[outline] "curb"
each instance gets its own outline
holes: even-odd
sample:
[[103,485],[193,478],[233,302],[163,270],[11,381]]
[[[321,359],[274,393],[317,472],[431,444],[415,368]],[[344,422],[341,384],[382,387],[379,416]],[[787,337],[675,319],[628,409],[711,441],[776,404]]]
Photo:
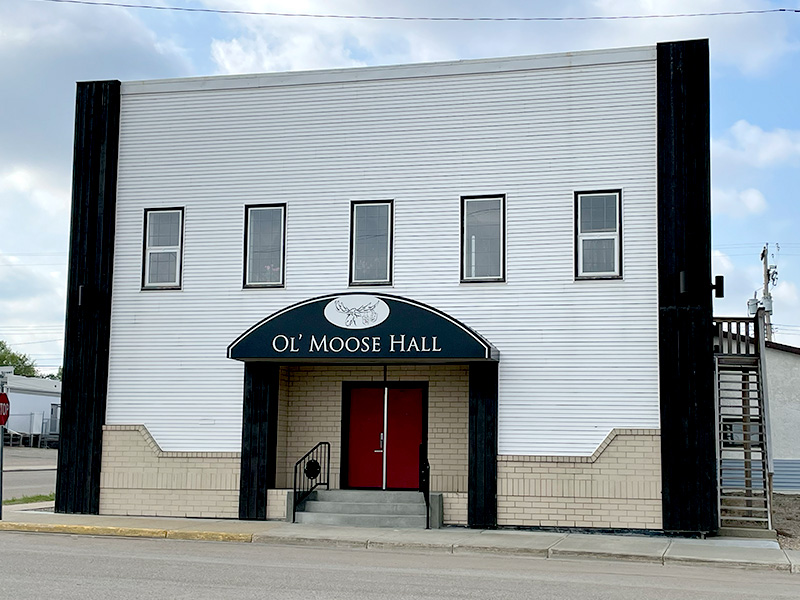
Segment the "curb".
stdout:
[[57,466],[20,466],[18,467],[7,467],[3,468],[3,473],[14,472],[26,472],[49,471],[57,471]]
[[0,521],[0,531],[10,531],[40,533],[49,533],[114,537],[145,538],[205,541],[249,543],[252,541],[253,534],[155,529],[122,527],[85,526],[81,525],[46,524],[22,523]]
[[760,562],[721,558],[672,558],[664,555],[661,560],[654,560],[651,556],[632,553],[580,550],[554,553],[553,548],[495,547],[477,544],[439,543],[374,539],[339,539],[332,537],[277,536],[259,533],[235,533],[203,531],[76,525],[27,523],[0,521],[0,531],[138,538],[244,543],[254,543],[279,546],[283,545],[352,548],[382,551],[404,551],[443,552],[451,554],[473,554],[498,555],[561,560],[575,559],[634,562],[647,562],[653,564],[690,566],[721,567],[792,573],[800,573],[800,567],[784,552],[787,562]]
[[0,525],[0,531],[13,531],[43,533],[52,533],[82,535],[147,538],[166,538],[167,530],[119,527],[108,527],[75,525],[20,523],[2,521]]
[[666,557],[664,563],[666,565],[686,566],[729,567],[741,569],[754,570],[791,572],[791,565],[787,559],[787,563],[750,562],[742,560],[719,558],[674,558]]
[[166,539],[202,541],[252,543],[253,534],[197,531],[175,530],[168,530],[166,533]]

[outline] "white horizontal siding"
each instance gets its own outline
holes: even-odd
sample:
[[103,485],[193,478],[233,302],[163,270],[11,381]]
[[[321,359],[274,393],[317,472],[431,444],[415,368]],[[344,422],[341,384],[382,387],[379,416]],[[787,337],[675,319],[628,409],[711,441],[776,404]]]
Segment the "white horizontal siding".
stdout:
[[[591,454],[612,427],[658,427],[657,337],[655,61],[636,62],[496,73],[160,93],[123,94],[107,422],[145,424],[164,450],[215,451],[240,449],[243,365],[225,358],[227,345],[252,324],[282,307],[313,296],[347,291],[350,200],[393,199],[395,208],[394,286],[379,289],[431,304],[472,326],[500,350],[500,452],[506,454]],[[573,281],[573,191],[623,188],[624,281]],[[459,197],[466,194],[507,194],[507,284],[460,284],[459,280]],[[244,204],[287,202],[286,289],[242,289]],[[182,291],[140,291],[144,208],[185,206],[185,241]]]

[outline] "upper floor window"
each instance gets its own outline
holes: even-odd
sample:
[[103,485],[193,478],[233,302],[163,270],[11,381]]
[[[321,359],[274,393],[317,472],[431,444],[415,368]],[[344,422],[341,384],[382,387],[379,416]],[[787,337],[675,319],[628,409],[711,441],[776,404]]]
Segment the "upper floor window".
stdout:
[[461,280],[465,282],[478,281],[505,281],[505,195],[491,196],[462,197],[461,202],[462,228],[461,251],[462,257]]
[[622,277],[621,221],[621,190],[592,192],[575,192],[576,220],[576,278],[609,278]]
[[353,202],[351,217],[351,254],[350,281],[351,285],[366,284],[379,285],[392,283],[392,251],[393,201],[368,201],[366,202]]
[[143,288],[176,289],[181,288],[181,274],[183,223],[183,208],[172,208],[170,209],[149,209],[145,211],[145,232],[144,249]]
[[245,287],[279,287],[284,284],[285,230],[285,216],[286,208],[284,204],[273,205],[247,206],[245,214]]

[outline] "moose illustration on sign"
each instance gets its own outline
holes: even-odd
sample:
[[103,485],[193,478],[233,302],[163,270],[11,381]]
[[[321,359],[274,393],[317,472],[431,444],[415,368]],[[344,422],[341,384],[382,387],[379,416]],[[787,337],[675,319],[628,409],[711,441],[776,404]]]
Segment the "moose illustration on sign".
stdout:
[[380,300],[376,298],[375,302],[362,305],[354,308],[348,307],[340,300],[336,300],[334,304],[337,310],[346,315],[345,326],[352,327],[356,325],[357,320],[361,319],[361,324],[366,327],[372,325],[379,319],[375,309]]

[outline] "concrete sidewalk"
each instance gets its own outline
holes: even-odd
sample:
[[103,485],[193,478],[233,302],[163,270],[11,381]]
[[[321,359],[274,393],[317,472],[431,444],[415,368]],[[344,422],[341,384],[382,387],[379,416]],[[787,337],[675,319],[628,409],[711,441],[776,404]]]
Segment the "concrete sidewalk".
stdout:
[[51,502],[34,505],[4,505],[0,530],[33,532],[236,542],[245,543],[347,547],[379,551],[418,551],[457,554],[467,553],[524,556],[542,558],[619,560],[655,563],[664,565],[689,564],[787,571],[800,574],[800,551],[782,550],[775,541],[753,539],[719,538],[699,540],[649,536],[502,530],[477,530],[451,527],[435,530],[403,530],[292,524],[278,521],[251,521],[155,517],[132,517],[54,514]]

